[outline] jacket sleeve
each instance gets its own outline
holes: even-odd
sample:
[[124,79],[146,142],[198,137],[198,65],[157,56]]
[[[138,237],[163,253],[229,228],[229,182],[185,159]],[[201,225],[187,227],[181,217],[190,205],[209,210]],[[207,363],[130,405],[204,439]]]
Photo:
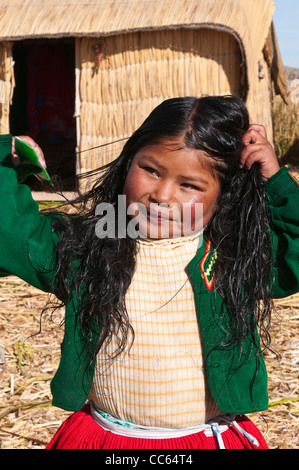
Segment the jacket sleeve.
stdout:
[[55,215],[46,215],[40,214],[38,204],[33,200],[29,187],[21,183],[27,175],[36,172],[36,168],[31,165],[22,165],[14,167],[11,158],[12,135],[1,135],[0,140],[0,276],[16,275],[33,286],[47,292],[54,292],[55,254],[55,245],[59,239],[59,234],[52,231],[52,220]]
[[263,184],[269,199],[268,208],[272,222],[272,238],[274,265],[274,281],[273,298],[281,298],[291,295],[299,291],[299,183],[286,166],[282,167],[279,171]]

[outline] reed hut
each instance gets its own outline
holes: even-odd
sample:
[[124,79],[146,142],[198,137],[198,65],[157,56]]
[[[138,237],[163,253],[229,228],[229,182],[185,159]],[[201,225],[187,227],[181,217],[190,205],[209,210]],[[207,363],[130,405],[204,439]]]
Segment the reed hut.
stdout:
[[[164,99],[175,96],[232,93],[242,98],[248,106],[252,122],[264,123],[268,131],[269,138],[273,139],[272,120],[272,100],[274,94],[279,94],[287,101],[287,83],[272,19],[275,6],[273,0],[103,0],[0,0],[0,132],[5,133],[23,129],[39,141],[46,140],[51,156],[50,145],[56,147],[48,170],[59,168],[58,147],[63,145],[64,156],[72,154],[65,152],[65,144],[78,150],[66,159],[70,172],[79,173],[99,167],[117,156],[126,138],[139,126],[150,111]],[[47,82],[47,93],[43,88]]]

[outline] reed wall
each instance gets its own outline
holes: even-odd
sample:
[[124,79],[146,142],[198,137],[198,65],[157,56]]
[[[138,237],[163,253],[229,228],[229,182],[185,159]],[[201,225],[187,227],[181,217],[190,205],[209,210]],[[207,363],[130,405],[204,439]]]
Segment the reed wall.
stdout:
[[[77,64],[80,69],[78,74],[79,84],[77,98],[80,102],[80,151],[128,137],[143,121],[154,107],[165,99],[176,96],[213,94],[214,95],[231,93],[241,97],[244,95],[243,69],[240,49],[236,40],[232,35],[221,31],[209,29],[179,29],[141,32],[117,35],[105,38],[77,38],[76,42]],[[96,168],[107,163],[117,156],[124,142],[81,153],[79,166],[82,172]]]

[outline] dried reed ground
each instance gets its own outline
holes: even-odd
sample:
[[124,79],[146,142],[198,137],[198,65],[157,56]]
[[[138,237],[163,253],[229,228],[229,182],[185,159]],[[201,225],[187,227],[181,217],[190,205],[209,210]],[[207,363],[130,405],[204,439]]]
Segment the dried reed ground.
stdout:
[[[60,324],[64,312],[58,311],[51,320],[49,312],[43,315],[41,333],[36,335],[40,328],[40,308],[46,304],[48,296],[15,277],[0,278],[0,338],[5,344],[5,364],[0,366],[0,440],[2,449],[43,449],[60,425],[70,413],[51,406],[50,381],[57,367],[60,355],[60,343],[64,332]],[[271,352],[265,355],[269,376],[270,407],[261,417],[258,413],[249,415],[264,433],[270,449],[299,449],[299,438],[297,434],[299,421],[299,396],[298,391],[299,351],[299,294],[276,302],[273,318],[273,345],[280,356],[279,360]]]

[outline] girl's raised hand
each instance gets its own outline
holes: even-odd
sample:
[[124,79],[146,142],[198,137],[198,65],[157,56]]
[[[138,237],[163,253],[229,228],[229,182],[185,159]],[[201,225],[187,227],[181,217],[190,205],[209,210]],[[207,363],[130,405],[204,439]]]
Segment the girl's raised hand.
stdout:
[[277,157],[271,144],[268,140],[265,128],[262,125],[252,124],[244,135],[242,140],[244,145],[245,146],[240,158],[240,166],[248,170],[250,169],[253,163],[258,162],[260,163],[260,171],[263,179],[267,179],[274,175],[280,168]]
[[[46,168],[46,163],[45,158],[43,152],[36,142],[31,138],[27,136],[19,136],[19,138],[26,142],[29,146],[33,148],[36,153],[41,164]],[[12,142],[12,160],[15,166],[28,163],[29,162],[23,161],[21,161],[15,150],[15,137],[13,137]]]

